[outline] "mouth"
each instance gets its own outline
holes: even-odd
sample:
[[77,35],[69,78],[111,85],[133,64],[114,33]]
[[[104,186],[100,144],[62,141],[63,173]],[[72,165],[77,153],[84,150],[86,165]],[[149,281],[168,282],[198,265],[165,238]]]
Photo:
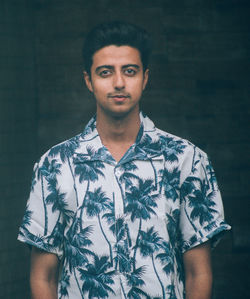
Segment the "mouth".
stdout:
[[131,97],[129,96],[131,95],[125,94],[111,94],[107,96],[117,102],[122,102]]
[[112,95],[108,95],[108,97],[113,98],[127,98],[131,97],[127,94],[110,94]]

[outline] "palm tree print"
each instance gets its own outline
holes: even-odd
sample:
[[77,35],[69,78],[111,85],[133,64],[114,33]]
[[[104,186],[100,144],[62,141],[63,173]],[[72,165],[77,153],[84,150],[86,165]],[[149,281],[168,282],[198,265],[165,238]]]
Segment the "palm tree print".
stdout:
[[193,244],[197,244],[198,240],[197,235],[195,234],[193,235],[187,240],[185,240],[183,246],[184,250],[185,250],[193,246]]
[[114,204],[115,203],[111,202],[109,207],[108,208],[108,212],[103,215],[101,219],[106,219],[107,223],[111,226],[109,228],[110,230],[116,238],[116,243],[115,248],[116,256],[114,257],[115,265],[115,269],[117,270],[119,265],[119,271],[122,272],[127,272],[131,270],[131,259],[129,253],[129,247],[131,247],[131,240],[129,230],[124,218],[119,216],[116,220],[114,213]]
[[168,242],[164,241],[163,241],[161,245],[161,248],[165,251],[158,254],[157,254],[156,258],[160,260],[163,266],[163,269],[167,276],[172,272],[174,271],[174,261],[170,245]]
[[215,194],[213,190],[207,194],[207,185],[203,182],[200,181],[200,188],[197,189],[193,191],[193,194],[188,197],[189,201],[189,207],[192,208],[192,212],[191,212],[190,216],[192,220],[198,219],[200,223],[201,226],[203,226],[205,222],[211,222],[211,219],[212,221],[214,217],[213,215],[217,213],[217,210],[213,208],[217,205],[216,204],[213,200]]
[[70,158],[74,155],[75,151],[79,146],[79,138],[77,135],[76,137],[68,140],[52,148],[49,153],[49,156],[54,157],[58,155],[59,153],[62,162],[64,163],[67,160],[73,180],[73,186],[75,191],[76,197],[76,203],[78,207],[78,196],[77,189],[75,183],[75,177],[73,172],[72,167],[70,160]]
[[33,212],[30,209],[29,211],[29,207],[28,204],[23,218],[23,219],[22,223],[20,227],[20,234],[21,236],[25,236],[25,230],[27,234],[28,230],[28,226],[31,224],[31,220]]
[[[58,217],[57,222],[49,238],[51,240],[53,240],[53,244],[55,247],[59,245],[61,241],[63,233],[64,226],[68,224],[73,215],[73,211],[69,210],[65,199],[66,193],[61,193],[57,186],[57,175],[61,173],[60,170],[61,165],[54,158],[49,165],[49,171],[46,177],[47,183],[48,184],[47,189],[50,192],[45,199],[46,205],[52,205],[52,213],[59,212],[59,216]],[[60,223],[61,216],[63,220],[63,224]]]
[[180,196],[180,202],[185,204],[185,208],[184,208],[186,216],[194,231],[199,233],[200,236],[203,237],[203,235],[201,231],[197,229],[195,225],[192,221],[186,207],[188,201],[189,195],[196,191],[196,183],[200,181],[200,179],[196,177],[190,177],[192,176],[188,177],[182,185],[181,187]]
[[43,178],[49,175],[50,174],[49,169],[50,165],[47,157],[46,157],[43,162],[42,166],[39,168],[38,169],[38,178],[41,182],[42,193],[42,197],[44,210],[44,219],[45,217],[44,224],[44,235],[47,235],[48,227],[48,221],[47,208],[45,199],[44,186],[44,182]]
[[103,256],[99,257],[95,254],[93,264],[87,264],[86,269],[79,269],[81,280],[84,281],[82,287],[82,291],[83,295],[88,292],[88,299],[97,298],[108,298],[110,293],[111,294],[115,295],[115,293],[111,287],[112,284],[114,284],[113,276],[115,275],[115,270],[109,271],[107,270],[111,267],[108,256]]
[[65,193],[60,193],[59,189],[56,188],[47,196],[46,201],[47,204],[52,204],[52,212],[56,212],[55,211],[59,212],[57,222],[50,236],[49,235],[49,240],[53,240],[53,246],[57,247],[58,246],[63,242],[63,235],[64,227],[69,223],[72,218],[74,213],[71,210],[67,209],[68,206],[65,200]]
[[120,168],[123,174],[120,177],[120,181],[127,184],[127,186],[131,186],[132,184],[131,178],[132,179],[138,179],[138,176],[133,173],[138,169],[138,168],[135,163],[131,162],[129,163],[125,163],[120,166]]
[[[154,141],[153,142],[152,138],[147,134],[146,133],[140,142],[140,146],[147,154],[145,155],[150,154],[152,156],[157,156],[161,154],[161,144],[160,140]],[[158,177],[157,172],[153,163],[153,159],[149,159],[149,161],[152,167],[154,174],[155,188],[157,187],[158,181]]]
[[73,222],[69,230],[66,235],[65,246],[65,264],[69,266],[70,273],[74,272],[73,273],[78,286],[79,291],[83,299],[82,290],[79,283],[77,276],[76,269],[88,263],[88,256],[92,256],[95,254],[86,247],[92,246],[92,242],[89,237],[93,230],[93,226],[88,226],[83,229],[82,228],[79,232],[81,219],[76,217]]
[[155,141],[153,141],[151,137],[147,134],[145,134],[139,143],[141,148],[148,153],[150,153],[152,155],[158,155],[161,150],[161,144],[159,140]]
[[122,186],[123,183],[126,187],[126,188],[130,188],[131,185],[132,187],[132,179],[137,179],[138,181],[138,177],[137,175],[133,173],[137,168],[137,166],[132,162],[129,163],[125,163],[123,164],[119,167],[122,172],[122,174],[119,178],[119,180],[116,176],[116,180],[120,189],[122,198],[123,200],[123,208],[125,211],[125,201],[126,201],[123,187]]
[[180,215],[180,211],[179,209],[175,209],[172,211],[171,209],[170,213],[166,214],[167,222],[167,229],[169,233],[169,238],[170,242],[174,248],[177,245],[176,242],[180,237],[179,226]]
[[115,236],[116,230],[116,223],[114,208],[114,192],[113,195],[113,199],[112,203],[111,200],[108,206],[107,205],[106,213],[102,215],[102,219],[105,219],[106,221],[110,226],[109,225],[109,229]]
[[183,183],[180,190],[180,199],[181,203],[186,200],[184,199],[196,189],[196,184],[200,182],[200,179],[194,176],[189,176]]
[[130,299],[140,299],[142,295],[143,296],[146,298],[150,299],[151,297],[144,291],[139,287],[141,287],[145,285],[145,283],[142,278],[146,271],[145,268],[145,266],[142,266],[138,268],[133,270],[131,273],[126,273],[125,275],[127,282],[127,283],[130,288],[130,289],[126,297]]
[[89,189],[90,182],[95,182],[99,179],[99,175],[100,176],[104,177],[104,173],[100,170],[105,168],[105,167],[103,162],[96,160],[89,160],[90,157],[94,157],[96,153],[95,153],[91,147],[87,147],[87,154],[82,154],[81,157],[81,163],[77,163],[75,167],[75,175],[80,177],[79,178],[79,182],[81,183],[85,181],[87,181],[87,185],[86,190],[85,197],[82,204],[81,211],[81,215],[80,217],[82,218],[83,209],[85,205],[85,202]]
[[55,188],[46,198],[46,203],[48,204],[52,204],[52,212],[58,211],[59,213],[58,222],[61,217],[62,214],[64,224],[68,224],[73,216],[73,211],[69,210],[65,198],[66,194],[65,193],[61,193],[59,189],[56,186]]
[[110,200],[105,194],[102,190],[101,187],[100,187],[91,192],[89,190],[86,196],[86,203],[85,201],[86,212],[89,217],[96,217],[98,218],[98,222],[102,233],[105,239],[108,244],[110,253],[110,261],[111,265],[113,264],[113,260],[112,247],[103,229],[101,220],[100,215],[102,213],[108,209],[110,209]]
[[164,187],[164,191],[167,198],[173,200],[174,202],[179,198],[180,182],[180,171],[176,166],[174,169],[170,171],[166,169],[162,170],[160,170],[160,175],[162,178],[161,182],[160,183],[160,194],[163,186]]
[[[132,179],[138,179],[138,177],[134,172],[139,168],[134,164],[136,163],[131,162],[129,163],[125,163],[120,166],[120,168],[122,172],[122,174],[119,179],[120,183],[124,183],[128,187],[132,186]],[[124,199],[124,195],[123,193],[123,197]],[[118,183],[119,185],[119,182]]]
[[63,297],[67,297],[69,296],[68,291],[68,289],[70,285],[70,276],[67,270],[65,271],[63,271],[61,276],[60,283],[60,287],[59,291],[60,295],[59,299],[62,299]]
[[65,249],[66,263],[67,265],[68,263],[70,272],[72,272],[74,268],[85,264],[89,261],[88,260],[87,256],[92,256],[93,252],[86,248],[92,245],[92,241],[89,238],[89,237],[93,231],[93,226],[88,226],[81,230],[80,229],[80,224],[81,220],[80,219],[76,217],[73,222],[69,230],[66,235],[66,244]]
[[180,215],[180,210],[175,208],[172,212],[171,210],[169,214],[166,214],[167,222],[167,228],[169,235],[169,243],[171,253],[173,254],[178,262],[177,263],[177,274],[180,281],[184,279],[183,273],[182,260],[182,253],[180,249],[181,245],[181,241],[183,238],[179,227]]
[[213,192],[214,191],[215,191],[217,183],[217,181],[214,169],[213,168],[210,161],[208,159],[208,164],[206,166],[204,170],[205,175],[206,174],[208,173],[208,175],[209,179],[208,179],[210,184],[211,184]]
[[123,217],[121,216],[116,219],[115,217],[114,204],[114,192],[113,194],[113,200],[107,208],[106,211],[107,211],[104,215],[103,213],[102,219],[105,219],[108,224],[110,225],[109,228],[109,229],[117,239],[117,243],[120,239],[121,233],[121,231],[126,232],[126,237],[130,248],[132,245],[132,244],[129,230],[128,225],[125,221]]
[[169,285],[168,285],[166,289],[166,290],[168,297],[166,298],[171,299],[177,299],[176,293],[175,290],[175,285],[173,284]]
[[33,212],[30,210],[29,211],[29,207],[28,204],[24,215],[23,220],[21,227],[24,228],[29,225],[30,225]]
[[157,278],[161,286],[163,299],[166,299],[164,286],[163,284],[156,269],[154,258],[154,253],[158,252],[162,247],[162,239],[159,235],[157,231],[155,231],[153,226],[147,230],[146,232],[142,231],[140,233],[140,239],[138,243],[139,248],[141,253],[143,257],[151,257],[151,259],[154,271]]
[[122,240],[124,241],[117,242],[115,246],[115,252],[116,254],[114,258],[115,264],[115,269],[122,273],[126,273],[130,271],[131,271],[132,264],[132,260],[130,256],[129,246],[128,245],[128,241],[126,240]]
[[37,172],[39,167],[39,163],[35,163],[32,175],[31,184],[31,192],[34,192],[34,188],[37,182],[36,177]]
[[117,271],[118,267],[121,273],[131,271],[132,262],[130,256],[129,248],[130,242],[130,240],[127,227],[125,221],[123,217],[119,217],[115,222],[114,227],[114,234],[116,237],[116,243],[115,247],[116,255],[114,259],[115,261],[115,268]]
[[38,234],[36,235],[35,235],[31,233],[27,230],[23,230],[21,235],[28,240],[27,243],[32,246],[34,246],[41,249],[46,251],[50,251],[51,247],[50,245],[44,242],[44,238],[43,236]]
[[136,264],[136,254],[140,232],[141,232],[142,220],[147,220],[151,218],[151,214],[156,214],[153,208],[157,206],[156,200],[159,196],[158,194],[150,195],[150,191],[152,190],[153,186],[153,181],[149,179],[145,180],[139,179],[138,187],[133,186],[130,193],[127,193],[126,196],[127,204],[125,208],[125,213],[129,213],[133,223],[137,219],[139,219],[139,224],[138,233],[134,250],[133,266],[135,270]]
[[[164,241],[163,241],[161,245],[161,247],[163,250],[164,251],[156,255],[156,259],[160,259],[162,266],[163,264],[163,268],[162,268],[166,275],[167,276],[171,275],[172,272],[174,272],[174,255],[172,251],[171,245],[168,242]],[[174,299],[176,298],[174,281],[172,281],[171,285],[168,286],[167,290],[167,294],[170,295],[166,298],[170,298]]]
[[51,164],[46,156],[43,162],[42,166],[38,169],[38,177],[41,181],[42,195],[44,210],[44,218],[45,216],[44,225],[44,235],[47,235],[48,227],[48,215],[45,195],[44,188],[44,182],[43,178],[45,177],[46,180],[48,184],[48,189],[49,191],[53,191],[57,182],[56,180],[56,176],[60,173],[60,169],[61,165],[59,162],[58,164],[56,159],[52,159]]
[[160,139],[163,145],[164,145],[164,149],[163,153],[166,160],[172,163],[174,162],[178,162],[179,158],[180,155],[184,153],[184,150],[186,147],[182,140],[175,140],[174,138],[170,137],[160,136]]

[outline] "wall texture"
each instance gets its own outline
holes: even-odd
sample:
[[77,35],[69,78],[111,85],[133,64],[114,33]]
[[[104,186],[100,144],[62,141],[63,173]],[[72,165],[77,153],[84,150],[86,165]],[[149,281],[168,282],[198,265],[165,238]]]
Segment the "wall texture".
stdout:
[[28,192],[32,165],[39,156],[51,146],[81,131],[95,111],[95,103],[83,83],[81,53],[82,42],[88,30],[97,23],[104,21],[118,19],[126,20],[145,27],[154,38],[154,49],[151,64],[151,79],[142,101],[142,109],[155,121],[156,125],[165,130],[188,139],[206,151],[212,160],[222,192],[227,220],[233,227],[232,232],[227,234],[213,254],[214,274],[214,299],[244,299],[249,295],[250,245],[249,235],[250,227],[250,205],[249,196],[250,162],[249,158],[250,146],[250,107],[249,90],[250,43],[249,0],[178,0],[174,1],[168,0],[84,0],[9,0],[2,0],[0,6],[0,34],[1,48],[0,57],[2,66],[0,87],[1,103],[1,178],[3,196],[1,196],[0,225],[1,238],[0,247],[0,298],[27,298],[28,250],[16,241],[17,227],[21,220]]
[[28,194],[33,161],[37,156],[36,150],[37,122],[37,109],[35,81],[34,44],[34,20],[32,15],[33,11],[27,0],[8,0],[4,1],[0,0],[0,5],[0,175],[1,179],[0,186],[0,286],[0,298],[28,298],[28,252],[24,249],[23,245],[16,241],[16,237],[21,218],[23,214],[24,202]]

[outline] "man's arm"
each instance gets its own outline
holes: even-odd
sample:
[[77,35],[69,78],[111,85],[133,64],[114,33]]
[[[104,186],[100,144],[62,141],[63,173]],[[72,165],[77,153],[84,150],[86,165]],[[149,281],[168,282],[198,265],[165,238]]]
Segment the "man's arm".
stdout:
[[210,299],[212,291],[212,277],[210,243],[206,242],[191,249],[184,253],[183,258],[185,270],[185,279],[186,299]]
[[59,260],[55,254],[48,253],[37,248],[33,246],[31,254],[31,266],[30,277],[31,295],[32,299],[58,299],[57,292],[59,262]]

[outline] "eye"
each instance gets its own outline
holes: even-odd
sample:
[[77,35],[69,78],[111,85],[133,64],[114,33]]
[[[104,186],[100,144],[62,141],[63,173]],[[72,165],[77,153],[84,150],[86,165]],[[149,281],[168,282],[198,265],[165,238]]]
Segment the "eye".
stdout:
[[135,69],[131,68],[128,68],[124,70],[124,73],[129,76],[133,76],[136,75],[137,71]]
[[111,74],[111,70],[106,69],[101,71],[98,73],[99,76],[104,78],[109,76]]

